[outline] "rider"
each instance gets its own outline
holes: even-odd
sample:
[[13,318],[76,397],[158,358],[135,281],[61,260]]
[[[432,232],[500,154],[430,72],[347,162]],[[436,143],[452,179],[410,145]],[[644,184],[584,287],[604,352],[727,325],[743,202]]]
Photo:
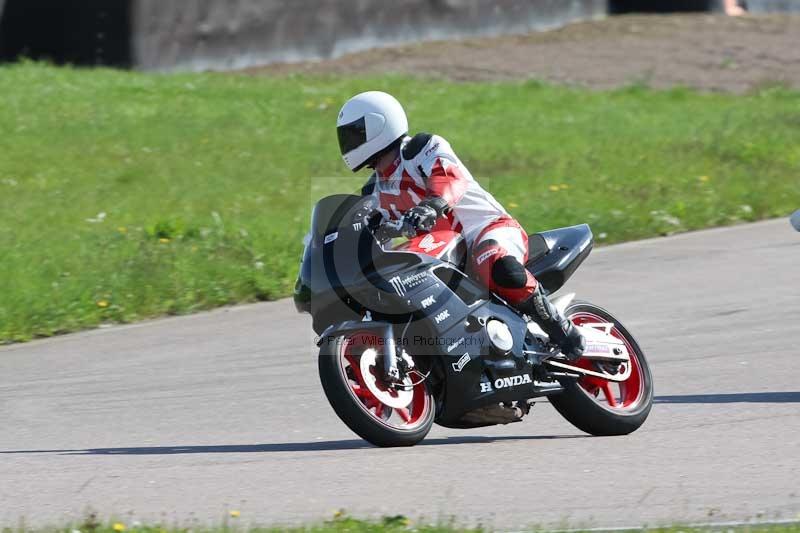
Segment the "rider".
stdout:
[[409,138],[408,121],[403,106],[392,96],[384,92],[372,91],[356,95],[345,103],[338,116],[337,129],[340,148],[345,163],[354,173],[367,166],[375,171],[363,189],[362,194],[376,196],[385,219],[396,220],[401,219],[420,232],[449,229],[461,232],[469,246],[471,265],[482,284],[537,322],[568,358],[577,359],[583,352],[585,344],[581,334],[550,302],[535,278],[524,266],[528,257],[528,236],[522,228],[489,193],[482,188],[455,154],[446,140],[439,136],[421,133]]

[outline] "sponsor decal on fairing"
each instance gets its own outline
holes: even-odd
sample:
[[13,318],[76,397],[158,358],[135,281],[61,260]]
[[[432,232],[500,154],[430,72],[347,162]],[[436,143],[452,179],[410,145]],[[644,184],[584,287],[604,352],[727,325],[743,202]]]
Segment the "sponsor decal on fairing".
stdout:
[[[532,380],[531,376],[526,374],[527,375],[520,375],[495,379],[494,384],[494,389],[510,388],[526,384],[531,384]],[[481,381],[481,392],[491,392],[492,388],[492,383],[485,381]]]
[[328,244],[334,241],[338,238],[338,232],[334,232],[325,236],[324,240],[324,244]]
[[421,272],[401,279],[398,275],[388,280],[399,297],[406,294],[407,290],[417,287],[427,279],[428,273],[426,272]]
[[452,363],[452,367],[455,372],[461,372],[466,365],[471,359],[469,353],[465,353],[456,363]]
[[436,303],[436,301],[433,295],[431,295],[421,301],[421,305],[422,309],[426,309]]
[[465,339],[466,338],[462,337],[447,347],[447,352],[449,353],[453,351],[456,348],[465,342]]
[[450,314],[449,310],[445,309],[445,310],[441,312],[434,317],[435,322],[437,325],[449,318],[450,318]]

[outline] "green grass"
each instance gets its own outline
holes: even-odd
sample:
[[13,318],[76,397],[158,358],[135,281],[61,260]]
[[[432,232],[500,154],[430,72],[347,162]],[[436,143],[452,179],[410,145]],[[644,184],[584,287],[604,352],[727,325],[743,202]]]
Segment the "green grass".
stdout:
[[[1,533],[47,533],[51,532],[66,533],[156,533],[278,533],[282,532],[291,533],[481,533],[494,531],[490,528],[480,527],[468,528],[460,527],[450,524],[435,525],[417,524],[403,516],[387,517],[380,520],[361,520],[343,515],[332,520],[312,525],[287,527],[275,526],[245,526],[238,524],[239,518],[231,517],[220,526],[210,527],[195,523],[190,526],[173,526],[127,523],[120,521],[101,523],[91,516],[81,524],[50,528],[35,528],[25,527],[0,529]],[[740,526],[676,526],[657,528],[643,528],[626,530],[633,533],[800,533],[800,523],[789,523],[785,524],[756,524]],[[529,528],[519,531],[529,531],[537,533],[556,532],[557,530],[538,528]],[[569,531],[579,532],[579,529]]]
[[465,84],[392,77],[365,79],[335,78],[262,78],[224,74],[157,75],[106,70],[74,70],[29,63],[0,69],[0,342],[25,340],[112,322],[125,322],[166,314],[180,314],[237,302],[272,299],[290,294],[312,201],[329,192],[354,190],[366,177],[349,175],[339,157],[333,128],[340,103],[355,92],[374,88],[392,91],[406,104],[414,130],[443,134],[483,184],[531,231],[582,222],[590,222],[601,244],[788,214],[800,205],[800,93],[772,87],[742,97],[685,90],[656,91],[637,86],[610,92],[595,92],[530,83]]

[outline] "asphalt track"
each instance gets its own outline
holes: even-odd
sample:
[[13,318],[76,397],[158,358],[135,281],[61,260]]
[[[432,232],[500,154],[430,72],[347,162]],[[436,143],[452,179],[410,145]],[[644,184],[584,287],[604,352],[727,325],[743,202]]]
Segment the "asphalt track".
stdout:
[[288,301],[232,308],[199,315],[106,329],[0,349],[0,525],[54,523],[79,518],[88,508],[124,519],[217,522],[231,509],[240,510],[243,522],[289,523],[326,518],[341,507],[358,516],[397,514],[514,529],[536,524],[565,527],[635,525],[695,521],[793,519],[800,513],[800,389],[798,363],[800,332],[799,235],[785,219],[597,249],[570,284],[571,289],[619,314],[638,337],[651,360],[658,395],[651,417],[639,432],[623,438],[590,438],[571,427],[546,402],[536,406],[527,420],[510,426],[464,431],[435,428],[423,445],[408,449],[372,449],[350,433],[329,408],[319,385],[309,319],[296,314]]

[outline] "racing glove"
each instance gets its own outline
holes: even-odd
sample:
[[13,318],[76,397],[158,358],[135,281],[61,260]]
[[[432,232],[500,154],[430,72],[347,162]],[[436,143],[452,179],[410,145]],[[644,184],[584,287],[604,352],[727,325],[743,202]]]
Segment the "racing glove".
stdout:
[[407,211],[404,216],[404,221],[409,225],[418,231],[428,232],[433,228],[438,218],[449,212],[451,208],[443,198],[439,197],[432,197],[422,201],[416,206]]

